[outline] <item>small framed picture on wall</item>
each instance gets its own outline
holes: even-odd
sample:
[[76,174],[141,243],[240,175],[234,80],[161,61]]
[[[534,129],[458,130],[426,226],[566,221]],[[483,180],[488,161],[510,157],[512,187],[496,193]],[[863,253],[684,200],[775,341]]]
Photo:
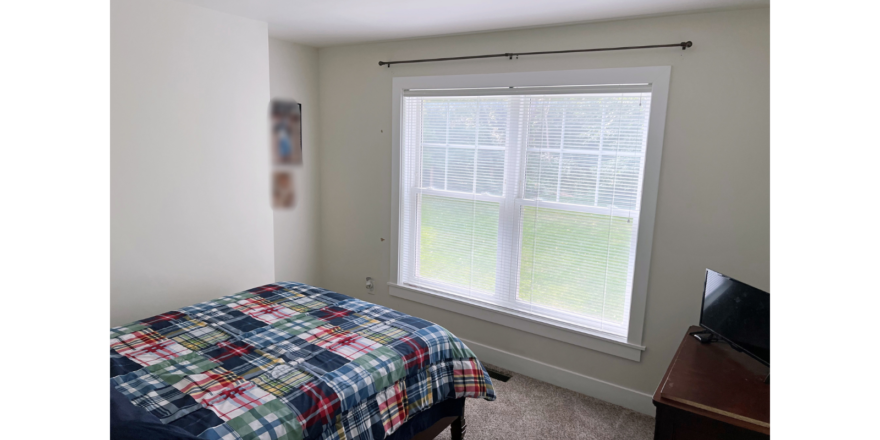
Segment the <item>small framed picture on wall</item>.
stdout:
[[273,208],[292,208],[295,202],[295,196],[293,178],[290,172],[286,171],[276,171],[273,173],[272,184],[272,190]]
[[271,106],[271,121],[272,127],[271,140],[273,163],[277,165],[297,165],[303,163],[302,140],[302,105],[294,101],[288,101],[274,100]]

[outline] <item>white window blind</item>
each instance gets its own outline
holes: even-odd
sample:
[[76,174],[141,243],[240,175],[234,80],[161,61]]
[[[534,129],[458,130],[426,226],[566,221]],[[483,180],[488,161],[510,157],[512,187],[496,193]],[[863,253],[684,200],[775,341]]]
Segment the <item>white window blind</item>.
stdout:
[[651,96],[650,86],[612,86],[582,87],[407,91],[403,103],[402,159],[404,166],[401,182],[402,194],[399,265],[402,283],[525,315],[536,315],[619,336],[627,337]]

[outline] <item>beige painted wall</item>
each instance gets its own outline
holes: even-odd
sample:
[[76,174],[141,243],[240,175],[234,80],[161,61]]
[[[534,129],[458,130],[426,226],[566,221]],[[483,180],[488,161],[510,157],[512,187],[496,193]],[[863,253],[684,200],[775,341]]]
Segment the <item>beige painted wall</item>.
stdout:
[[267,24],[185,4],[165,1],[112,0],[111,7],[111,325],[117,325],[274,281],[272,214],[270,204],[267,117],[269,98],[269,69]]
[[293,167],[296,205],[290,210],[279,209],[274,211],[274,241],[275,279],[279,281],[296,281],[315,285],[320,284],[319,209],[319,171],[318,124],[319,112],[318,103],[318,51],[314,48],[269,38],[269,63],[270,93],[273,99],[291,99],[303,104],[303,165]]
[[[688,325],[698,322],[704,268],[711,267],[763,289],[769,289],[769,9],[751,9],[436,38],[324,48],[319,50],[321,167],[320,176],[321,236],[321,274],[322,286],[437,322],[461,337],[645,393],[654,391]],[[673,65],[657,210],[644,337],[647,350],[638,363],[389,296],[387,286],[390,256],[387,238],[391,227],[391,77],[407,76],[648,66]],[[686,51],[667,49],[501,59],[378,67],[377,61],[519,51],[553,50],[679,42],[692,39],[694,47]],[[376,295],[367,295],[363,286],[366,275],[376,279]]]

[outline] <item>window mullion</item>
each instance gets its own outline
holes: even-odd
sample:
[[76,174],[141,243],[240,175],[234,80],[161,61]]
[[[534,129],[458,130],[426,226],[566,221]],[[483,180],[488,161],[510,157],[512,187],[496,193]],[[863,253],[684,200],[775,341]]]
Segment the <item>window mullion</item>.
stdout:
[[515,201],[518,194],[519,176],[519,154],[521,149],[519,133],[521,122],[518,116],[521,114],[522,100],[520,96],[512,96],[508,108],[508,114],[506,130],[506,140],[503,197],[501,213],[499,220],[498,251],[496,266],[496,299],[502,303],[509,303],[514,300],[516,287],[516,273],[511,269],[516,258],[515,254],[518,230],[517,210]]
[[517,106],[513,119],[517,122],[513,132],[515,149],[511,152],[514,163],[511,172],[511,182],[509,194],[510,210],[509,218],[511,225],[507,238],[508,242],[507,253],[508,251],[507,274],[508,281],[507,300],[512,306],[516,304],[518,294],[522,220],[520,207],[516,201],[523,197],[525,172],[528,142],[528,115],[530,108],[530,97],[520,96],[517,100]]

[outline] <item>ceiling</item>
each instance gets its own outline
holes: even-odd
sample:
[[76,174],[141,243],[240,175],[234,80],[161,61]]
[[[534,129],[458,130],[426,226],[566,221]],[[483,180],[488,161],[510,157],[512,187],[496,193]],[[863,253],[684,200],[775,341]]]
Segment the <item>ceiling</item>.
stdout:
[[312,46],[321,47],[344,44],[499,30],[668,14],[694,11],[769,6],[769,0],[177,0],[232,14],[268,22],[270,34],[274,37]]

